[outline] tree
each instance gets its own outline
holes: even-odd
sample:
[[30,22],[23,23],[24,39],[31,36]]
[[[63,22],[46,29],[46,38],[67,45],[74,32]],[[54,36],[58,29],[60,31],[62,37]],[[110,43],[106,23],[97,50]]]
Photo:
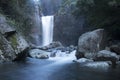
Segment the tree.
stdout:
[[77,0],[76,9],[74,11],[73,16],[74,14],[76,18],[79,18],[79,16],[83,15],[85,16],[87,21],[89,25],[89,26],[97,28],[103,28],[107,30],[111,36],[115,38],[119,38],[120,39],[119,37],[120,33],[120,0]]

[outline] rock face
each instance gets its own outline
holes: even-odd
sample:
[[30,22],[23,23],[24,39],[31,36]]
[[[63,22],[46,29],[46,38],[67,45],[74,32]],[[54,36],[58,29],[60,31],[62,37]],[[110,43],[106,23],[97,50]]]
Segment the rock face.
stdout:
[[0,16],[0,30],[1,34],[7,34],[5,35],[12,33],[16,32],[15,31],[15,29],[14,29],[9,25],[8,25],[4,16]]
[[[68,46],[72,44],[73,45],[77,45],[77,42],[80,35],[86,31],[86,27],[84,25],[84,18],[82,17],[78,20],[74,18],[74,16],[70,14],[68,14],[72,12],[68,12],[65,14],[59,15],[61,14],[55,15],[55,19],[54,32],[54,38],[53,36],[54,41],[60,41],[64,46]],[[71,11],[73,10],[68,10]]]
[[29,56],[33,58],[42,59],[48,59],[50,54],[51,53],[38,49],[33,49],[29,51]]
[[19,34],[17,33],[13,27],[8,24],[6,18],[5,17],[1,15],[0,18],[0,62],[4,62],[9,61],[16,60],[16,59],[25,57],[26,53],[25,52],[29,46],[25,39]]
[[104,31],[103,29],[98,29],[91,32],[88,32],[80,36],[78,43],[78,46],[76,54],[77,59],[82,58],[80,57],[93,58],[96,54],[99,50],[100,50],[103,39],[103,35]]

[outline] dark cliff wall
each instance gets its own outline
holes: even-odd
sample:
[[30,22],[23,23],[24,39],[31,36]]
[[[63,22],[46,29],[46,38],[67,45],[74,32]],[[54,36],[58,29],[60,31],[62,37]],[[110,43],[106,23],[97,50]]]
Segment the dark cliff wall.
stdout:
[[54,41],[60,41],[63,45],[67,46],[68,45],[77,45],[78,39],[80,35],[84,32],[85,32],[86,28],[84,26],[84,18],[82,17],[78,20],[76,20],[71,14],[67,14],[65,15],[56,15],[55,18],[54,33]]
[[48,15],[52,15],[56,14],[61,6],[61,4],[63,0],[40,0],[41,2],[41,7],[43,15],[46,15],[44,16]]

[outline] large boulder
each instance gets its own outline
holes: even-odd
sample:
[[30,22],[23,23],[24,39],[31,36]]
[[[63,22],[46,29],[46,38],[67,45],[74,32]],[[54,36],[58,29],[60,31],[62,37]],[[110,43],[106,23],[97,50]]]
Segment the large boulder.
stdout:
[[48,59],[50,54],[50,52],[48,52],[38,49],[33,49],[29,51],[29,56],[33,58],[42,59]]
[[104,30],[102,29],[98,29],[91,32],[88,32],[80,36],[78,43],[78,46],[76,54],[77,59],[82,58],[80,57],[93,58],[96,54],[101,48],[101,47],[103,40],[103,36]]
[[26,53],[27,50],[29,46],[25,39],[18,33],[16,31],[13,26],[9,25],[5,17],[1,15],[0,18],[0,62],[3,62],[16,60],[24,58],[27,56]]
[[100,61],[111,61],[113,64],[114,66],[118,60],[119,62],[119,57],[116,53],[105,50],[101,50],[103,51],[99,51],[97,54],[95,59],[93,60]]

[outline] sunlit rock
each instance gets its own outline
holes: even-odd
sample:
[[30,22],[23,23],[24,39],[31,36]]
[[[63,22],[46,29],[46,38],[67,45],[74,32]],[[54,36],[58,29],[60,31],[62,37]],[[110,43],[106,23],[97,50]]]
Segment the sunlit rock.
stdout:
[[92,58],[95,57],[96,54],[100,49],[102,42],[103,38],[103,34],[104,30],[102,29],[98,29],[91,32],[88,32],[80,36],[78,43],[78,46],[76,55],[77,59],[78,59],[82,57]]
[[50,54],[50,52],[48,52],[38,49],[33,49],[29,51],[29,56],[33,58],[42,59],[48,59]]

